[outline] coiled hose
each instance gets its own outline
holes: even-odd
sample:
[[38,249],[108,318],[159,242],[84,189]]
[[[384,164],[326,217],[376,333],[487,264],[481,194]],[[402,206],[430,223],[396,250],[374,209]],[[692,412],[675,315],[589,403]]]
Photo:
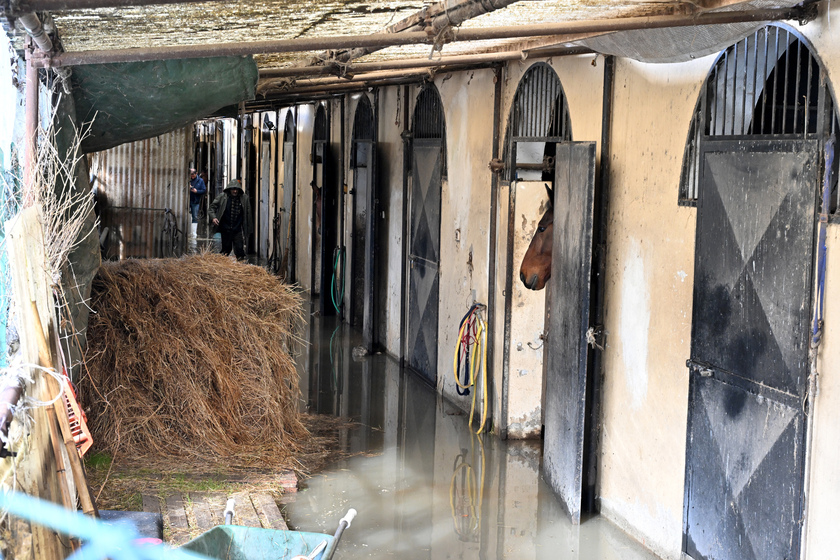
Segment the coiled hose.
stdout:
[[[488,403],[486,353],[487,355],[487,328],[482,313],[486,306],[480,303],[474,303],[460,323],[453,364],[457,393],[462,396],[470,395],[470,388],[473,387],[469,424],[471,430],[472,428],[479,384],[478,379],[480,371],[482,377],[483,395],[482,415],[480,424],[475,433],[479,435],[483,432],[487,417]],[[479,367],[479,357],[481,362]]]

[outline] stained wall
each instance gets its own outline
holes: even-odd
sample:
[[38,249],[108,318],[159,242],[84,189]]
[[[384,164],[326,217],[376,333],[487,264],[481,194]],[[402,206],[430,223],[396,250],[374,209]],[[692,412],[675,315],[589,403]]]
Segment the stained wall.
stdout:
[[[599,429],[598,497],[602,515],[617,523],[664,558],[681,558],[688,393],[688,372],[685,363],[690,351],[696,209],[678,205],[680,174],[690,122],[701,87],[716,57],[709,56],[685,63],[647,64],[625,59],[616,59],[610,156],[603,367],[600,383],[602,402]],[[460,407],[469,408],[465,398],[455,395],[451,364],[458,322],[473,300],[486,303],[493,288],[500,306],[490,311],[495,357],[491,367],[491,407],[494,429],[523,437],[538,435],[542,403],[542,374],[513,375],[524,368],[516,356],[518,342],[534,354],[533,363],[540,364],[533,332],[517,325],[517,320],[527,316],[537,329],[544,312],[544,296],[519,289],[517,253],[510,271],[505,265],[508,250],[518,251],[532,233],[543,203],[538,188],[500,184],[496,239],[490,236],[492,174],[487,167],[493,153],[493,71],[481,70],[436,77],[446,114],[448,178],[444,185],[441,215],[441,284],[437,388]],[[840,306],[831,295],[840,279],[840,254],[829,249],[825,332],[817,366],[820,376],[810,441],[805,526],[806,558],[824,558],[840,546],[840,537],[833,527],[833,508],[840,497],[840,453],[837,448],[840,402],[840,384],[831,373],[839,368],[838,331],[831,318],[840,316]],[[376,296],[381,305],[385,349],[399,358],[404,348],[401,338],[405,223],[402,133],[419,89],[390,86],[379,90],[378,167],[385,227],[380,276],[386,290]],[[569,107],[574,141],[600,141],[604,57],[589,55],[547,60],[560,78]],[[840,42],[825,14],[801,30],[827,68],[833,84],[840,78]],[[298,208],[310,208],[308,155],[313,117],[311,106],[300,106],[299,111]],[[532,61],[507,64],[503,73],[500,143],[517,85]],[[503,353],[505,280],[510,276],[514,293],[508,356]],[[299,221],[299,255],[306,255],[310,224],[305,217]],[[828,247],[840,244],[836,224],[828,225]],[[303,284],[308,278],[306,258],[297,261]],[[507,240],[508,215],[514,216],[514,242]],[[490,262],[490,246],[496,244],[497,260]],[[496,284],[489,287],[490,269],[496,271]],[[831,18],[840,22],[840,8],[833,8]],[[511,197],[516,207],[508,214]]]

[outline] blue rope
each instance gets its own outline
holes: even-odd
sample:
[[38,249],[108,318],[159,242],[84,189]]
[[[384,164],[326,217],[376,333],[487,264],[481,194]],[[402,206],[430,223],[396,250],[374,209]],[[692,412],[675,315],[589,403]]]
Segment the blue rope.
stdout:
[[0,508],[12,515],[51,529],[59,533],[77,538],[86,543],[66,560],[95,560],[107,558],[114,560],[208,560],[205,556],[180,549],[173,549],[165,545],[135,545],[134,540],[141,538],[135,527],[129,523],[108,524],[74,511],[69,510],[47,501],[42,500],[17,492],[0,492]]
[[826,230],[830,208],[831,175],[833,166],[834,150],[834,138],[830,138],[825,145],[825,170],[823,183],[822,210],[819,217],[820,224],[818,246],[817,281],[817,308],[814,315],[811,344],[813,348],[818,346],[821,340],[823,318],[825,278],[827,253],[826,238]]
[[[333,305],[337,313],[341,313],[340,307],[343,300],[345,288],[344,279],[344,247],[337,247],[334,252],[334,263],[332,280],[331,285],[331,297]],[[341,285],[340,294],[337,294],[337,275],[340,275],[341,279]]]

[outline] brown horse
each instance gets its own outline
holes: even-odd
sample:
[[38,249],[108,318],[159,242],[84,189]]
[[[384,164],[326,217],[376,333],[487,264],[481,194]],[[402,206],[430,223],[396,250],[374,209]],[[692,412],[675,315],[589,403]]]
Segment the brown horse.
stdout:
[[323,189],[317,185],[315,181],[311,181],[311,186],[313,190],[313,200],[315,208],[315,215],[314,217],[316,230],[320,235],[321,231],[322,211],[322,204],[323,200],[322,195]]
[[554,215],[553,208],[553,191],[546,183],[546,188],[549,197],[548,208],[539,221],[537,230],[523,258],[520,270],[520,279],[527,288],[533,290],[542,290],[551,276],[552,256],[553,228]]

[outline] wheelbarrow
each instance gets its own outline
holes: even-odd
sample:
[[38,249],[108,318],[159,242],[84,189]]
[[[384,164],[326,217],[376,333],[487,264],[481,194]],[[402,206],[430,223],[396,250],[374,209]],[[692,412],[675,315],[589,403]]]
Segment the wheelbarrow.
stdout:
[[320,533],[247,527],[230,524],[233,517],[234,501],[229,499],[225,512],[225,524],[214,527],[183,545],[181,549],[197,553],[212,559],[229,560],[330,560],[345,529],[349,527],[356,514],[356,510],[351,508],[341,520],[334,535]]

